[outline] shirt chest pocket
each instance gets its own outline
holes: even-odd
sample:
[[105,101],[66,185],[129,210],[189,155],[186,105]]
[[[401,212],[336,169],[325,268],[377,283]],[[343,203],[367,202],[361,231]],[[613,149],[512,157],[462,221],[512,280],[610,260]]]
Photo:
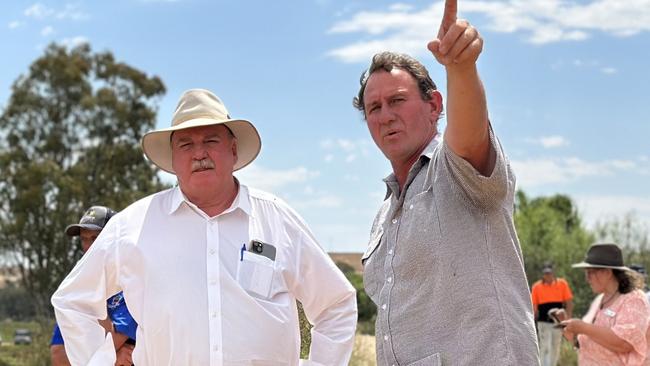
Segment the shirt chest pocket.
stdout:
[[373,234],[371,241],[370,241],[367,249],[362,258],[362,263],[364,267],[363,276],[365,291],[372,298],[374,298],[378,290],[379,284],[383,269],[380,258],[378,258],[377,251],[383,236],[383,230],[379,228],[379,231]]
[[275,261],[263,256],[246,251],[244,251],[238,264],[237,270],[236,279],[240,286],[252,296],[267,299],[270,297],[272,287],[275,274]]

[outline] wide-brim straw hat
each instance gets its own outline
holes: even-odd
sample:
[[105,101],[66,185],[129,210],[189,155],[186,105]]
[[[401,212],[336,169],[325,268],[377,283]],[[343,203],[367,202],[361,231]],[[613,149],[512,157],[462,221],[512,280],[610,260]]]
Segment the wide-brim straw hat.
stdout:
[[254,125],[249,121],[241,119],[232,119],[221,99],[206,89],[192,89],[185,92],[181,97],[172,118],[171,127],[148,132],[143,137],[141,143],[144,152],[147,158],[162,170],[175,174],[172,164],[171,134],[175,131],[197,127],[223,124],[230,129],[237,140],[237,160],[234,166],[234,171],[241,169],[251,163],[259,154],[261,147],[261,139]]
[[571,265],[574,268],[604,268],[631,271],[631,269],[625,266],[623,260],[622,252],[618,245],[609,243],[596,243],[590,247],[583,262]]

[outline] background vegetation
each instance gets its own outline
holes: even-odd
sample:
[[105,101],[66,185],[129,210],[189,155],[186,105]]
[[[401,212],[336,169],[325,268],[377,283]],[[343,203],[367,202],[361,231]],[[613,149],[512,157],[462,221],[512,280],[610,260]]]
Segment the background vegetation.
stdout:
[[[116,61],[110,52],[94,53],[88,45],[70,49],[52,44],[13,84],[11,96],[0,115],[0,269],[18,268],[20,281],[0,288],[0,335],[4,341],[0,348],[0,365],[49,366],[49,343],[53,320],[48,298],[81,255],[79,245],[62,235],[65,226],[78,220],[84,209],[93,204],[104,204],[119,210],[139,198],[164,188],[154,169],[142,157],[139,141],[144,132],[155,126],[158,99],[166,92],[162,81],[122,62]],[[650,238],[648,227],[631,214],[600,223],[590,230],[586,227],[571,197],[560,194],[547,197],[529,197],[521,190],[516,197],[515,220],[530,284],[539,279],[544,262],[554,262],[557,276],[566,278],[574,291],[576,316],[584,314],[593,296],[581,271],[571,269],[570,265],[582,260],[589,245],[596,241],[614,241],[624,248],[626,262],[650,266]],[[374,323],[376,308],[363,289],[363,277],[348,265],[338,264],[356,289],[359,314],[358,332],[351,365],[374,365]],[[13,333],[16,328],[32,329],[34,340],[32,346],[13,346]],[[301,318],[302,354],[307,356],[310,340],[309,325],[303,314]],[[562,349],[561,365],[575,365],[575,353],[566,342]]]

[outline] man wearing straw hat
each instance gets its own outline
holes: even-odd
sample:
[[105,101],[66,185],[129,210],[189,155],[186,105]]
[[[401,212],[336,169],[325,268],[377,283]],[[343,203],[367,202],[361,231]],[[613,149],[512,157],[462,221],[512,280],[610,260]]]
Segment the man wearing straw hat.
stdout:
[[318,244],[303,220],[285,203],[271,195],[243,185],[232,174],[251,163],[259,153],[261,144],[257,130],[249,121],[231,118],[220,99],[207,90],[190,90],[183,94],[172,119],[172,127],[147,133],[141,142],[146,156],[161,169],[176,175],[179,186],[147,197],[129,206],[111,220],[91,249],[63,282],[52,298],[58,321],[65,336],[66,348],[73,365],[108,365],[115,362],[111,339],[95,321],[106,317],[105,298],[121,290],[134,318],[139,324],[133,359],[135,365],[295,365],[299,364],[300,342],[296,299],[302,303],[307,317],[313,325],[309,363],[316,365],[347,365],[352,349],[357,315],[354,289]]

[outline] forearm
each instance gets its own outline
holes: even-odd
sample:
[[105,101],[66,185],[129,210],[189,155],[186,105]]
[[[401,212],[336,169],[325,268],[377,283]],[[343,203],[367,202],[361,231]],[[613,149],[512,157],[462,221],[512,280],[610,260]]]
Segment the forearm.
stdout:
[[617,336],[610,328],[608,328],[591,324],[585,323],[583,332],[582,333],[590,338],[597,343],[613,352],[620,353],[627,353],[632,351],[633,347],[626,341]]
[[447,126],[445,132],[445,138],[447,143],[454,152],[465,159],[480,172],[485,175],[491,170],[487,104],[484,88],[479,76],[476,63],[466,66],[450,65],[446,67],[447,73]]
[[111,331],[112,334],[114,347],[116,351],[120,349],[125,343],[129,338],[128,336],[118,332],[114,330]]
[[52,366],[70,366],[70,363],[65,352],[64,345],[54,345],[50,347],[51,360]]
[[565,302],[565,311],[567,315],[567,318],[572,318],[573,312],[572,314],[573,308],[573,303],[570,299],[569,301]]

